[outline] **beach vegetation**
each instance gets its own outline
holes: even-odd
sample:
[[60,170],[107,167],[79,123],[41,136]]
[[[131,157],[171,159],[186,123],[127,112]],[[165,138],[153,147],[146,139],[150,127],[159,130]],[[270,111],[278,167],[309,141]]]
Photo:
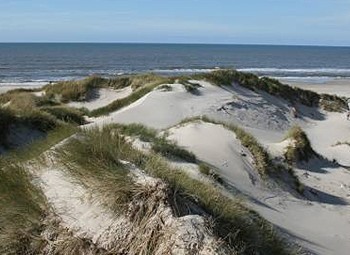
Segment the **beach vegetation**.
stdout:
[[[146,76],[146,78],[142,76],[138,76],[134,77],[133,84],[134,92],[130,95],[124,98],[118,99],[114,101],[108,105],[94,110],[90,112],[89,116],[98,117],[96,116],[106,115],[111,112],[116,111],[122,108],[131,104],[147,94],[160,85],[166,83],[170,83],[172,79],[158,76],[152,75],[150,76]],[[157,79],[153,79],[154,77],[158,77]],[[151,78],[148,77],[153,77]]]
[[152,150],[157,153],[165,157],[173,157],[184,160],[184,161],[192,163],[196,163],[197,161],[196,157],[193,153],[186,150],[177,145],[175,142],[171,142],[164,138],[166,137],[156,138],[152,145]]
[[74,123],[78,125],[82,125],[86,123],[84,116],[84,112],[78,109],[70,107],[64,106],[55,106],[51,107],[42,107],[41,110],[50,114],[57,118],[57,119],[67,123]]
[[158,89],[162,91],[172,91],[173,89],[170,85],[166,84],[165,84],[158,86],[157,90]]
[[208,164],[201,162],[198,166],[199,171],[204,175],[207,176],[212,179],[220,183],[224,182],[223,181],[218,173],[216,173]]
[[316,156],[317,156],[317,154],[313,149],[309,140],[305,132],[298,126],[293,126],[288,132],[286,139],[290,139],[290,143],[287,147],[285,152],[284,155],[285,158],[288,163],[293,164],[304,161],[308,161],[312,158]]
[[0,157],[0,231],[0,254],[34,254],[32,252],[31,244],[33,237],[39,230],[41,225],[41,221],[44,214],[43,206],[45,201],[39,190],[32,185],[30,177],[23,167],[19,164]]
[[47,97],[48,97],[59,102],[67,103],[71,101],[83,101],[87,99],[90,91],[95,88],[98,88],[102,86],[101,84],[106,80],[102,78],[97,76],[92,76],[82,80],[72,81],[65,81],[59,82],[52,84],[47,85],[43,88]]
[[156,130],[145,126],[140,124],[131,124],[127,125],[119,124],[113,124],[112,126],[120,131],[120,133],[129,136],[137,137],[142,141],[151,143],[151,149],[155,152],[165,157],[170,157],[180,159],[192,163],[196,163],[197,161],[196,156],[192,153],[183,148],[182,148],[175,143],[167,140],[165,136],[158,136]]
[[[101,129],[82,130],[80,135],[81,139],[75,138],[63,147],[60,153],[64,153],[62,157],[64,162],[77,162],[81,167],[81,172],[75,172],[80,176],[90,175],[103,183],[104,190],[114,195],[104,196],[107,200],[116,198],[116,202],[109,201],[108,206],[120,208],[120,204],[127,201],[134,196],[131,182],[123,183],[127,175],[123,172],[123,161],[129,162],[153,177],[159,178],[167,184],[168,188],[167,194],[175,194],[169,201],[187,201],[186,214],[191,213],[191,209],[194,204],[202,208],[199,212],[204,216],[214,219],[213,227],[214,233],[235,250],[240,250],[242,254],[288,254],[283,242],[278,236],[273,227],[259,215],[247,208],[237,199],[227,197],[219,190],[211,184],[192,179],[180,169],[172,168],[157,152],[145,153],[133,148],[113,126],[108,126]],[[115,182],[110,182],[97,176],[104,175],[103,171],[118,176],[122,174],[122,178],[115,178]],[[126,189],[119,190],[119,183]],[[154,239],[154,246],[158,242]],[[112,189],[106,188],[107,185]]]
[[227,129],[233,132],[244,147],[248,149],[252,155],[254,159],[254,164],[255,168],[261,177],[265,178],[269,177],[279,181],[282,180],[287,186],[291,186],[297,191],[302,190],[298,187],[301,185],[298,177],[294,174],[293,170],[281,164],[275,164],[266,150],[257,140],[256,138],[247,132],[243,129],[233,124],[219,121],[210,118],[206,116],[201,116],[185,119],[179,123],[181,125],[195,121],[201,121],[221,125]]
[[321,95],[315,92],[287,85],[282,83],[276,79],[265,77],[259,77],[251,73],[240,72],[236,70],[218,70],[208,73],[194,75],[198,79],[204,79],[220,86],[229,86],[234,83],[254,91],[264,91],[272,95],[288,100],[291,104],[300,103],[310,107],[321,107],[328,111],[334,111],[341,112],[346,109],[346,101],[342,98],[325,94]]

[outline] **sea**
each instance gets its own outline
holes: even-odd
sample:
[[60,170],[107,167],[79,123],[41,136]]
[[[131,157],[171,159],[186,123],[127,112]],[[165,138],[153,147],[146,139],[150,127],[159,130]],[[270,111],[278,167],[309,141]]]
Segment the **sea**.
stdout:
[[338,79],[350,79],[350,47],[293,46],[247,45],[215,45],[193,44],[137,44],[115,43],[0,43],[0,86],[19,85],[30,85],[45,84],[51,81],[78,79],[91,75],[99,75],[107,77],[129,74],[152,72],[165,75],[207,72],[221,68],[233,68],[240,71],[251,72],[261,76],[268,76],[288,81],[318,83],[322,83]]

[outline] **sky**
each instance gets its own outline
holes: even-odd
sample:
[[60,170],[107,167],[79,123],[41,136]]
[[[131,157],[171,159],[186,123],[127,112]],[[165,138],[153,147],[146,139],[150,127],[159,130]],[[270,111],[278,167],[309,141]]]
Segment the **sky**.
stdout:
[[295,45],[331,45],[350,46],[350,0],[0,0],[0,42],[131,42],[164,43],[208,43],[231,44],[272,44]]

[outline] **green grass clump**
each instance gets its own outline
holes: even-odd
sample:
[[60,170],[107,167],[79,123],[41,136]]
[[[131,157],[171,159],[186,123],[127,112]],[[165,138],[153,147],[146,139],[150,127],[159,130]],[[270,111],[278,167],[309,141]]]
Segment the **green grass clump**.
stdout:
[[69,123],[74,123],[80,125],[82,125],[86,123],[83,112],[77,109],[71,107],[63,106],[56,106],[52,107],[44,107],[40,109],[54,116],[59,120]]
[[[120,160],[125,160],[134,164],[151,176],[159,178],[166,182],[170,189],[169,194],[176,194],[191,201],[192,204],[197,204],[205,211],[205,215],[209,216],[214,219],[214,232],[218,236],[234,249],[241,248],[241,254],[287,254],[282,241],[278,238],[271,225],[258,215],[245,207],[237,200],[226,197],[216,188],[210,184],[203,183],[192,179],[186,174],[180,170],[171,168],[157,153],[151,153],[145,154],[135,149],[123,139],[118,129],[111,126],[100,129],[82,131],[81,138],[76,140],[61,150],[68,154],[64,161],[75,162],[83,166],[81,171],[78,171],[79,176],[89,176],[91,171],[95,179],[99,175],[104,176],[104,172],[111,172],[115,173],[119,170]],[[118,187],[119,183],[114,183],[105,182],[101,177],[101,181],[105,186]],[[112,200],[115,196],[118,198],[118,191],[108,196]],[[119,201],[116,205],[120,206]],[[128,192],[126,197],[129,197]],[[89,169],[92,167],[96,169]]]
[[75,177],[79,181],[102,194],[103,198],[101,202],[110,206],[115,212],[119,213],[127,209],[127,205],[133,197],[134,185],[127,171],[120,160],[124,154],[131,153],[130,147],[126,145],[125,139],[117,134],[111,135],[111,128],[103,128],[102,132],[96,129],[88,130],[84,131],[84,139],[75,138],[71,140],[62,148],[58,150],[60,162],[64,164],[71,175]]
[[39,245],[44,243],[40,234],[42,230],[42,222],[45,217],[48,210],[44,196],[39,189],[32,184],[31,177],[23,164],[29,160],[36,158],[44,152],[64,139],[75,133],[78,130],[72,126],[65,125],[49,132],[46,138],[32,143],[24,148],[12,151],[4,155],[0,156],[0,254],[38,254],[42,247]]
[[[184,124],[193,121],[202,121],[219,125],[223,125],[227,129],[232,131],[241,142],[243,146],[247,148],[251,153],[254,159],[255,167],[261,177],[265,178],[269,176],[278,180],[281,179],[289,186],[290,184],[294,188],[299,192],[300,181],[291,169],[288,168],[283,165],[278,165],[274,164],[269,154],[260,144],[255,137],[248,133],[244,130],[232,124],[227,123],[214,120],[204,116],[200,117],[196,117],[183,120],[180,124]],[[287,180],[285,180],[285,176],[287,176]],[[289,181],[292,180],[292,182]]]
[[222,183],[222,180],[220,176],[206,164],[205,163],[201,163],[197,166],[199,167],[199,171],[204,175],[207,176],[220,183]]
[[175,157],[181,159],[182,159],[188,162],[195,163],[197,162],[196,156],[192,153],[178,146],[176,143],[170,142],[163,137],[161,138],[157,138],[152,145],[152,150],[157,153],[165,157]]
[[346,107],[346,103],[344,99],[336,96],[324,95],[320,95],[315,92],[294,87],[284,84],[275,79],[265,77],[259,78],[256,74],[240,72],[236,70],[217,70],[209,73],[195,75],[194,77],[198,79],[205,79],[215,84],[228,86],[235,83],[252,90],[261,90],[275,96],[283,98],[293,103],[300,103],[312,107],[322,107],[328,111],[333,111],[342,112]]
[[114,124],[113,127],[119,130],[122,134],[130,136],[134,136],[138,137],[138,138],[143,141],[152,143],[151,149],[155,152],[161,154],[162,156],[170,158],[173,157],[184,160],[191,163],[196,163],[197,161],[196,156],[192,153],[178,146],[176,143],[168,141],[165,137],[157,137],[157,131],[140,124],[132,124],[126,125],[118,124]]
[[0,145],[2,145],[6,144],[6,139],[7,133],[11,124],[14,120],[16,118],[14,114],[8,109],[2,108],[0,106]]
[[157,132],[155,129],[149,128],[141,124],[127,124],[129,125],[121,124],[113,124],[113,128],[115,128],[119,130],[122,134],[129,136],[134,136],[138,137],[141,141],[148,142],[152,142],[156,140],[157,138]]
[[172,91],[173,90],[171,86],[167,84],[162,84],[164,85],[160,85],[157,89],[164,91]]
[[100,87],[105,83],[105,79],[97,76],[93,76],[82,80],[74,81],[66,81],[48,85],[44,87],[46,94],[49,98],[53,98],[59,101],[66,103],[72,101],[83,101],[87,99],[88,94],[91,90],[91,89]]
[[308,161],[312,158],[316,156],[317,156],[317,154],[312,148],[309,140],[305,132],[298,126],[293,126],[289,131],[286,137],[286,139],[290,139],[292,143],[288,145],[286,151],[284,155],[287,162],[291,164],[294,164],[298,162],[304,161]]
[[324,110],[331,112],[343,112],[346,108],[347,106],[345,102],[347,101],[345,100],[347,99],[338,97],[339,96],[325,94],[321,94],[320,105]]
[[16,163],[0,157],[0,241],[0,254],[32,254],[30,245],[32,237],[39,229],[41,220],[44,214],[44,199],[41,194],[30,182],[30,178],[23,167]]
[[188,122],[201,120],[202,121],[219,125],[223,125],[227,129],[231,131],[236,134],[237,138],[241,141],[242,145],[246,147],[252,154],[255,160],[255,166],[257,170],[261,176],[265,176],[274,173],[273,169],[273,165],[269,155],[267,152],[260,144],[256,139],[256,138],[242,129],[235,125],[222,122],[211,119],[205,116],[200,117],[196,117],[183,120],[180,124],[188,123]]

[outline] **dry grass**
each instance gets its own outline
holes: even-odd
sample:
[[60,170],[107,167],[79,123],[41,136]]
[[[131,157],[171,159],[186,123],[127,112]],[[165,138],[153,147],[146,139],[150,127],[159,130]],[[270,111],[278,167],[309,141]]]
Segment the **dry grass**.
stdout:
[[89,113],[89,115],[95,117],[108,114],[111,112],[116,111],[136,101],[150,92],[154,89],[161,84],[174,82],[172,79],[154,75],[136,76],[132,78],[131,85],[134,90],[132,94],[124,98],[113,101],[112,103],[108,105],[94,110]]
[[312,158],[316,156],[317,156],[317,154],[312,148],[309,140],[305,132],[298,126],[293,126],[288,132],[286,139],[290,139],[292,143],[288,145],[286,151],[284,155],[286,160],[289,164],[295,164],[302,161],[308,161]]
[[[242,254],[287,254],[281,241],[277,237],[271,226],[255,213],[249,210],[237,201],[229,198],[221,194],[221,192],[211,185],[194,180],[188,177],[184,172],[172,168],[166,163],[162,157],[154,153],[146,154],[136,150],[121,137],[118,130],[112,127],[106,127],[101,130],[97,129],[93,130],[83,131],[80,137],[62,150],[67,154],[63,156],[63,161],[75,162],[82,166],[78,173],[80,179],[87,175],[95,176],[105,186],[110,186],[110,192],[112,192],[109,198],[119,197],[114,191],[116,186],[120,185],[124,186],[121,179],[113,185],[100,176],[105,176],[105,172],[120,176],[124,176],[123,170],[120,167],[120,160],[125,160],[134,164],[151,176],[159,178],[166,182],[172,194],[176,193],[178,197],[186,198],[186,200],[198,205],[203,209],[206,215],[210,215],[215,220],[214,229],[215,234],[227,243],[234,249],[238,248],[242,248]],[[140,234],[145,237],[143,242],[137,242],[138,251],[142,253],[147,254],[156,248],[159,235],[157,228],[153,229],[141,228]],[[144,215],[150,215],[146,212],[153,212],[152,202],[146,202],[147,208],[140,211],[142,217],[135,215],[135,220],[142,225]],[[130,197],[140,197],[144,200],[151,199],[156,190],[151,191],[147,190],[140,193],[136,192]],[[120,207],[120,202],[116,203],[109,203],[114,208],[115,206]],[[135,191],[136,189],[128,189]],[[125,197],[129,198],[129,194]]]
[[244,130],[232,124],[227,123],[214,120],[204,116],[200,117],[189,118],[184,120],[179,124],[183,124],[194,121],[202,121],[211,123],[219,125],[223,125],[226,129],[230,130],[235,133],[237,137],[240,141],[252,154],[254,158],[255,167],[261,177],[265,178],[269,177],[274,179],[278,181],[282,181],[284,185],[290,186],[294,189],[299,193],[303,193],[302,185],[297,177],[294,172],[292,168],[284,166],[283,164],[275,164],[272,160],[270,156],[263,146],[259,143],[255,137],[248,133]]
[[44,214],[44,199],[41,194],[30,182],[30,178],[25,170],[21,165],[11,161],[8,159],[0,158],[0,231],[0,254],[26,254],[30,249],[30,241],[39,228],[41,220]]
[[308,106],[315,107],[319,106],[328,111],[343,112],[347,108],[346,101],[342,98],[325,94],[321,95],[311,91],[302,89],[284,84],[277,80],[266,77],[259,78],[258,76],[251,73],[246,73],[235,70],[217,70],[209,73],[193,75],[193,77],[197,79],[205,79],[220,86],[228,86],[235,83],[252,90],[261,90],[275,96],[283,98],[293,103],[300,103]]

